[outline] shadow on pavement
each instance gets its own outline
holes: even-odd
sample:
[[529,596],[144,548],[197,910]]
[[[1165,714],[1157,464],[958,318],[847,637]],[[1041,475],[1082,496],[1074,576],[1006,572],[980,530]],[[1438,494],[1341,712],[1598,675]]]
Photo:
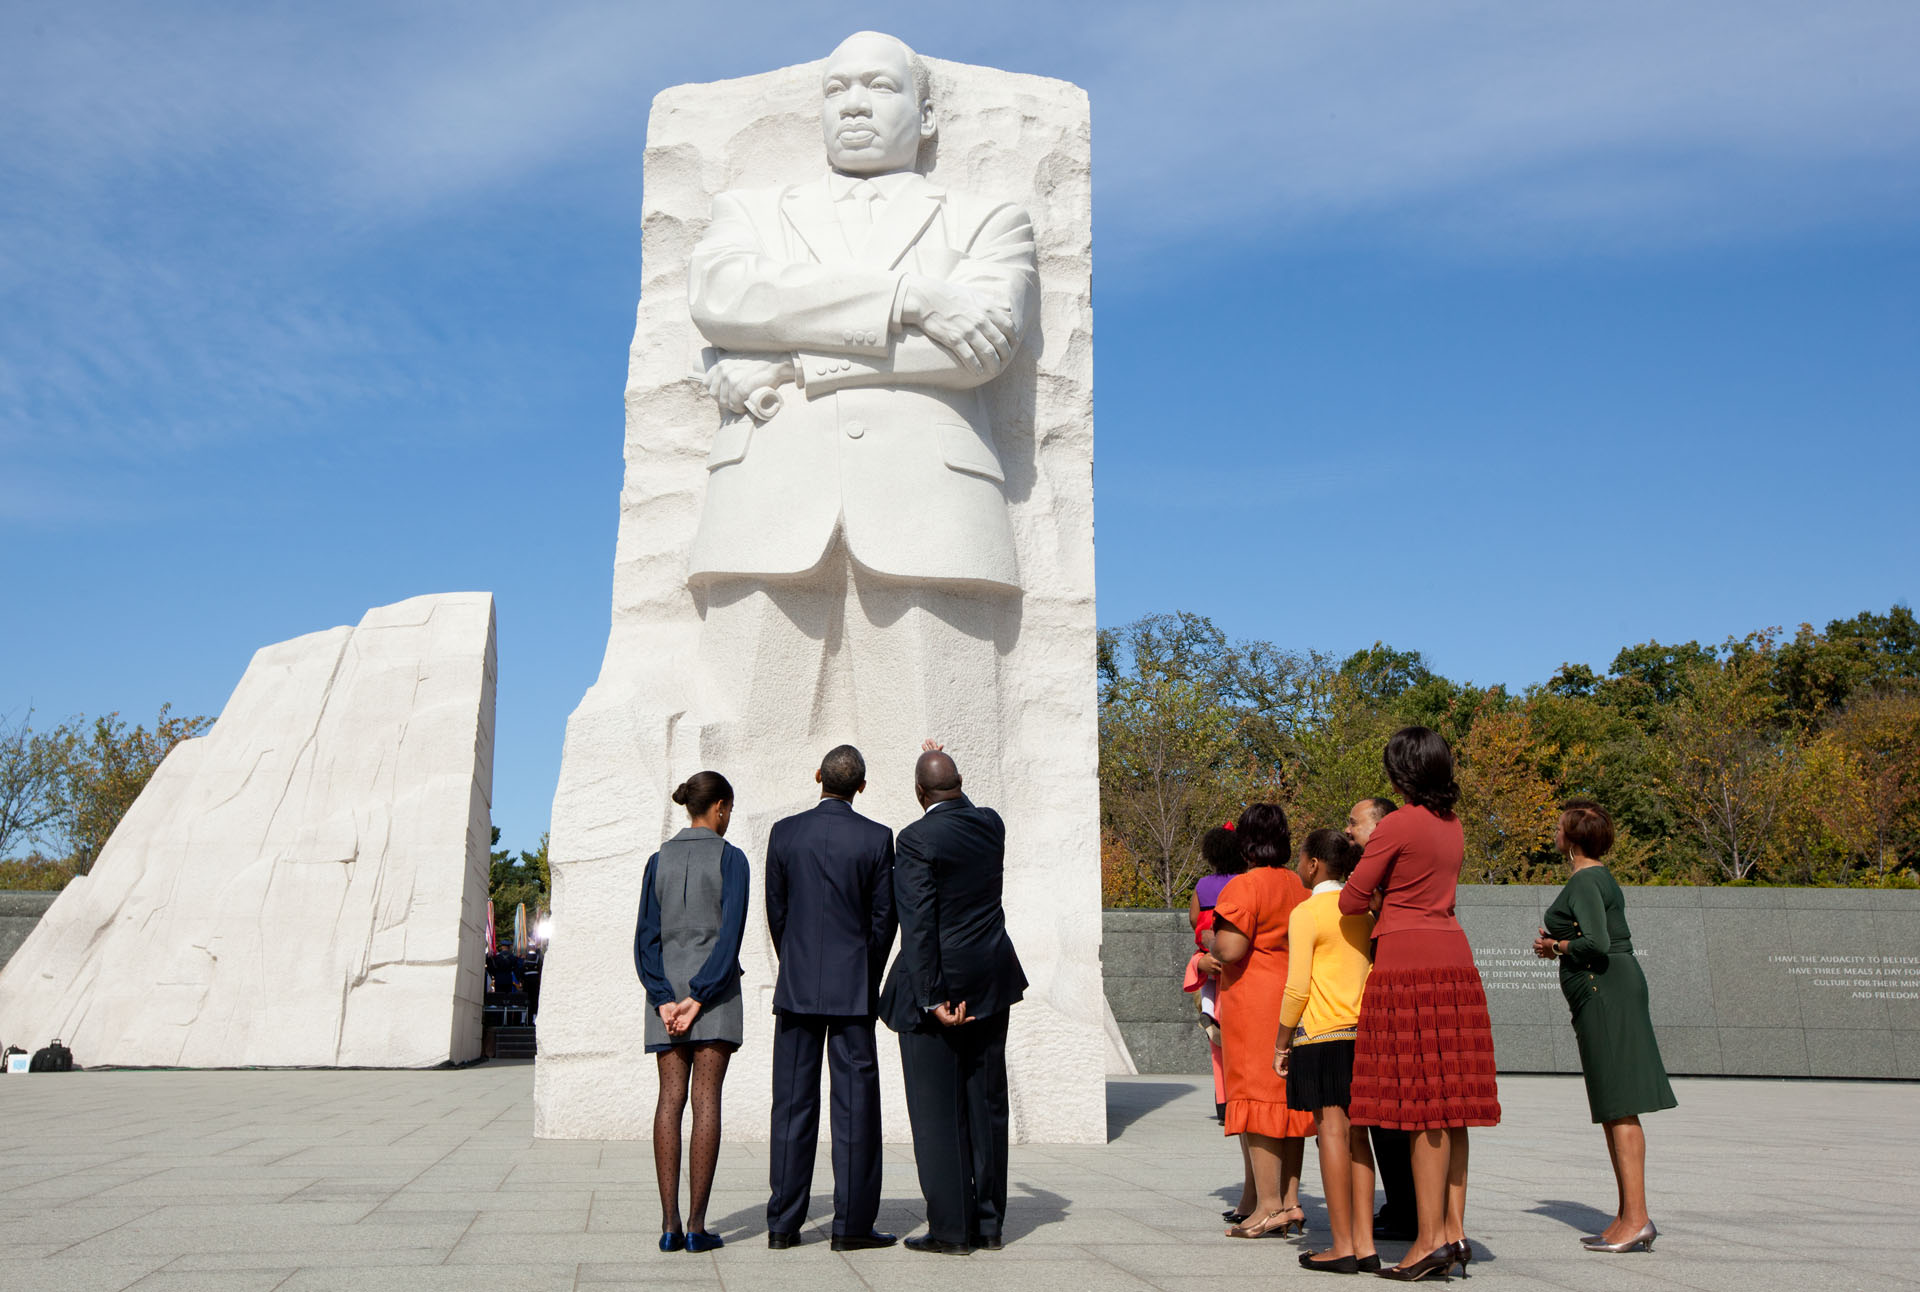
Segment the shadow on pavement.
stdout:
[[1590,1205],[1568,1200],[1547,1199],[1539,1201],[1535,1206],[1525,1209],[1531,1214],[1543,1215],[1565,1224],[1586,1234],[1598,1233],[1612,1223],[1614,1216]]
[[1189,1084],[1128,1081],[1107,1083],[1107,1100],[1108,1139],[1111,1143],[1131,1125],[1181,1096],[1193,1094],[1193,1087]]

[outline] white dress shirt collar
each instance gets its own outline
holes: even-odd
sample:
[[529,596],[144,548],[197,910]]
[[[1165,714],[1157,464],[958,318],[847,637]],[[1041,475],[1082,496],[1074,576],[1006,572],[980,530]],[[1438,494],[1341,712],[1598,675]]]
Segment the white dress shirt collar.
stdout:
[[871,182],[879,193],[880,200],[886,201],[898,196],[906,187],[921,177],[915,171],[901,171],[873,176],[857,176],[829,170],[827,180],[829,197],[836,202],[846,198],[855,186],[863,182]]
[[1344,887],[1343,881],[1333,880],[1325,880],[1315,885],[1312,891],[1314,895],[1331,892],[1340,892]]

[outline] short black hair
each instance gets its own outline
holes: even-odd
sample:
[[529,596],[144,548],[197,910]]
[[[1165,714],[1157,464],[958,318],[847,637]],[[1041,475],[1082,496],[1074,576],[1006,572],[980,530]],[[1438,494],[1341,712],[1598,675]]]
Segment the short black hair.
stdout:
[[1568,843],[1577,849],[1586,858],[1599,860],[1612,848],[1615,838],[1615,829],[1608,813],[1595,801],[1588,799],[1574,799],[1563,805],[1560,826]]
[[1376,822],[1395,811],[1399,806],[1392,798],[1381,796],[1372,796],[1365,800],[1371,807]]
[[1341,829],[1322,828],[1310,833],[1304,846],[1304,852],[1307,857],[1321,862],[1332,878],[1346,880],[1364,851],[1349,839]]
[[1208,830],[1201,840],[1201,854],[1209,869],[1209,873],[1229,875],[1242,873],[1247,868],[1236,838],[1235,831],[1224,826],[1215,826]]
[[866,781],[866,764],[860,751],[852,745],[843,744],[832,749],[824,756],[819,770],[823,789],[828,793],[841,798],[851,798]]
[[1454,760],[1448,743],[1438,732],[1423,726],[1408,726],[1395,731],[1383,751],[1383,765],[1388,778],[1412,805],[1423,807],[1442,815],[1450,815],[1461,794],[1455,779]]
[[1270,803],[1253,803],[1243,811],[1236,824],[1234,835],[1249,868],[1286,866],[1291,859],[1291,839],[1289,821],[1281,805]]

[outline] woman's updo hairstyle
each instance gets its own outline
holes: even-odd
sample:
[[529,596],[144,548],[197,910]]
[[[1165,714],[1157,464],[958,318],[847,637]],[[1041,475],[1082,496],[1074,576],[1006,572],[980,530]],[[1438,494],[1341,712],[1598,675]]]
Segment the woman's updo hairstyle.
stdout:
[[703,816],[717,803],[732,803],[735,798],[733,788],[724,776],[714,771],[708,770],[697,773],[681,784],[672,793],[672,801],[685,807],[690,817]]
[[1246,865],[1233,829],[1225,826],[1216,826],[1209,829],[1202,838],[1200,852],[1211,874],[1235,875],[1244,872]]
[[1348,839],[1342,830],[1323,828],[1311,832],[1307,839],[1304,850],[1307,857],[1320,862],[1331,879],[1345,880],[1351,873],[1363,852],[1360,846]]
[[1411,804],[1423,807],[1442,815],[1450,815],[1460,796],[1452,753],[1446,741],[1439,733],[1422,726],[1409,726],[1396,731],[1386,745],[1383,756],[1384,769],[1391,782]]
[[1233,833],[1248,868],[1286,866],[1292,855],[1290,829],[1285,810],[1276,803],[1255,803],[1248,806],[1238,819]]

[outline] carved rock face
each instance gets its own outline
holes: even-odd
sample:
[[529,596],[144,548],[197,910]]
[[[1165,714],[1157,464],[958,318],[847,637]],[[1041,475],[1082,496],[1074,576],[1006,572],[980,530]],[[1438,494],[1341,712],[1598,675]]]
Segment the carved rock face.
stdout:
[[212,730],[174,748],[111,837],[90,874],[70,884],[0,975],[0,1034],[10,1038],[63,1037],[81,1065],[423,1067],[478,1057],[483,984],[495,671],[492,597],[482,592],[421,597],[368,612],[359,625],[311,634],[259,650]]
[[[650,114],[643,209],[643,284],[627,385],[626,461],[611,631],[601,675],[570,720],[551,833],[557,939],[544,964],[535,1133],[549,1137],[646,1138],[655,1104],[654,1065],[642,1051],[645,998],[632,969],[634,926],[645,860],[685,822],[667,796],[689,774],[710,767],[728,776],[738,794],[729,837],[759,869],[772,822],[814,805],[821,755],[845,742],[865,753],[868,787],[855,809],[897,830],[917,818],[911,771],[923,737],[944,739],[974,800],[998,809],[1008,825],[1005,913],[1031,988],[1012,1014],[1008,1050],[1014,1136],[1025,1141],[1104,1142],[1108,1041],[1101,984],[1093,538],[1090,127],[1086,95],[1066,82],[926,59],[940,132],[917,174],[882,174],[868,234],[839,209],[845,175],[829,175],[821,153],[823,93],[832,61],[662,92]],[[907,269],[950,284],[985,261],[1001,283],[1023,281],[1017,348],[989,374],[961,371],[921,329],[893,327],[895,273]],[[763,1141],[768,1136],[774,961],[755,870],[744,950],[745,1042],[727,1092],[729,1137]],[[719,350],[764,366],[743,371],[780,389],[764,420],[719,410],[705,379]],[[824,266],[879,304],[868,314],[818,326]],[[886,1138],[908,1139],[896,1046],[880,1044]],[[870,52],[891,57],[897,46],[861,38],[836,53]],[[904,143],[909,116],[886,107]],[[730,520],[706,531],[718,498]],[[903,57],[886,65],[889,76],[911,78]]]

